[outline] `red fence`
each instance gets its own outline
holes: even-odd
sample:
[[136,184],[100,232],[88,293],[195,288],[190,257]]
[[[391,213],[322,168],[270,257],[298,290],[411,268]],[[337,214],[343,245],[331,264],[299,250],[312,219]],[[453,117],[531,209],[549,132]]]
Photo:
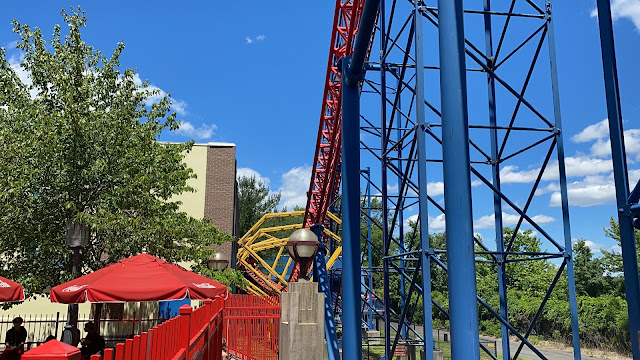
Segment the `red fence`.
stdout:
[[180,316],[174,318],[143,333],[116,345],[115,349],[106,349],[103,356],[97,355],[91,356],[90,360],[221,360],[222,348],[222,342],[223,308],[225,303],[223,299],[205,300],[205,305],[193,311],[190,306],[185,305],[180,308]]
[[227,342],[228,353],[244,360],[278,360],[279,329],[280,319],[280,300],[279,296],[260,297],[252,295],[230,295],[225,303],[223,319],[224,319],[224,337]]

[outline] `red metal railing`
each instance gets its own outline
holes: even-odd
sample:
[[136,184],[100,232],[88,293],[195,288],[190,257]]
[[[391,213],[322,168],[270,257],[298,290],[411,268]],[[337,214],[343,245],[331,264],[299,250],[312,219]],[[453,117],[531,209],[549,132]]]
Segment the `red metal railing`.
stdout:
[[246,360],[278,360],[278,354],[280,311],[280,296],[259,297],[252,295],[229,295],[225,303],[223,319],[224,319],[224,337],[227,342],[227,349],[230,355]]
[[180,316],[174,318],[143,333],[116,345],[115,349],[106,349],[103,356],[93,354],[89,360],[209,360],[221,360],[222,350],[223,309],[226,302],[222,299],[212,300],[206,300],[205,305],[193,311],[190,306],[185,305],[180,308]]

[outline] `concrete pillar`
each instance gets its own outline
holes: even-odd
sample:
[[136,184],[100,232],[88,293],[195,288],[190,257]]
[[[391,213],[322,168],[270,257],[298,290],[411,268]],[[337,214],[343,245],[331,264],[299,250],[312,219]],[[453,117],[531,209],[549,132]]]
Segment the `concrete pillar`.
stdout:
[[323,360],[326,350],[324,330],[324,295],[318,292],[318,284],[301,279],[294,283],[290,283],[287,292],[281,294],[281,313],[279,355],[279,360]]

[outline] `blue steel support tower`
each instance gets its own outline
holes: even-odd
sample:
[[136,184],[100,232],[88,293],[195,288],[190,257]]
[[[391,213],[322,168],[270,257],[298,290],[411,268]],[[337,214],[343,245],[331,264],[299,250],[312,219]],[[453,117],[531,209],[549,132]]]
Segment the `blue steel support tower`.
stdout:
[[[450,327],[452,336],[451,357],[458,358],[480,359],[479,347],[478,318],[476,302],[476,283],[472,204],[471,199],[471,175],[469,169],[469,141],[466,66],[464,46],[463,0],[438,0],[440,72],[443,169],[447,253]],[[417,46],[421,45],[418,37]],[[421,29],[416,28],[418,35]]]
[[638,202],[640,198],[640,181],[630,194],[623,133],[622,118],[618,84],[618,80],[611,12],[609,0],[598,0],[597,3],[606,96],[614,173],[620,235],[625,279],[625,283],[633,359],[640,359],[640,347],[638,339],[640,335],[640,282],[638,276],[637,249],[635,243],[634,227],[639,228],[640,222],[636,220],[639,216]]
[[[348,72],[343,72],[343,126],[359,117],[360,135],[343,136],[343,157],[343,182],[365,167],[371,171],[360,172],[360,197],[368,186],[371,191],[366,198],[378,198],[379,216],[372,215],[370,204],[363,206],[359,216],[382,236],[361,236],[360,250],[376,252],[362,270],[364,283],[359,287],[343,285],[343,306],[360,304],[363,300],[364,310],[385,319],[385,356],[389,359],[398,345],[420,345],[429,359],[433,358],[432,320],[436,317],[450,319],[453,358],[479,358],[480,350],[496,358],[478,339],[478,316],[495,319],[503,334],[502,352],[505,359],[517,359],[524,347],[529,347],[541,360],[545,358],[528,339],[560,279],[566,277],[573,337],[574,359],[580,359],[575,291],[556,65],[550,1],[540,0],[512,0],[498,4],[483,0],[480,8],[465,8],[462,0],[421,1],[381,0],[379,7],[376,2],[366,1],[361,23],[370,22],[372,3],[378,8],[375,26],[369,33],[359,28]],[[516,325],[509,320],[508,271],[515,263],[542,261],[556,259],[556,272],[542,295],[534,301],[538,308],[528,326]],[[559,183],[560,206],[558,210],[559,228],[550,229],[532,214],[538,200],[533,196],[545,180],[544,173],[552,172]],[[495,304],[476,294],[474,263],[494,269],[499,302]],[[512,180],[500,178],[502,169],[531,165],[522,161],[524,153],[539,166],[530,182],[515,189]],[[483,240],[474,233],[473,221],[483,215],[492,210],[494,239]],[[448,277],[448,306],[432,296],[433,274],[443,270]],[[524,251],[518,247],[516,235],[526,228],[536,232],[541,244],[539,251]],[[346,161],[353,161],[354,143],[360,146],[358,169],[350,174],[345,171]],[[429,233],[442,232],[446,228],[446,243],[434,249]],[[343,190],[342,205],[355,204],[354,188]],[[351,324],[343,329],[344,341],[360,341],[346,332],[359,330],[358,325]],[[505,232],[504,214],[518,219],[510,224],[513,231]],[[366,49],[380,57],[361,65]],[[516,348],[509,348],[508,335],[516,336],[521,342]],[[372,302],[383,298],[384,310],[380,311]],[[361,68],[368,71],[360,88]],[[360,288],[367,289],[368,296],[360,297]],[[356,276],[343,268],[343,276]],[[349,103],[344,92],[357,101]],[[419,308],[423,319],[414,316]],[[550,66],[543,67],[545,56]],[[398,179],[397,188],[390,180]],[[359,326],[372,326],[364,321]]]

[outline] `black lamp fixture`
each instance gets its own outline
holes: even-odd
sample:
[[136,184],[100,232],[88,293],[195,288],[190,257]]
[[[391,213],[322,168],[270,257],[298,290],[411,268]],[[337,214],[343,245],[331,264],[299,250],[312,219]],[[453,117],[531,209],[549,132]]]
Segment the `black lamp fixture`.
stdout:
[[224,254],[220,252],[216,252],[207,261],[207,265],[209,269],[213,270],[218,271],[224,270],[229,264],[229,260],[227,256]]
[[72,249],[81,249],[87,246],[89,242],[90,232],[89,228],[84,225],[75,223],[71,218],[67,219],[66,227],[67,233],[66,232],[65,242],[67,246]]
[[302,228],[297,230],[292,233],[287,242],[287,247],[289,254],[293,260],[299,263],[302,278],[307,279],[308,266],[313,260],[318,250],[319,243],[317,235],[313,232],[311,230]]

